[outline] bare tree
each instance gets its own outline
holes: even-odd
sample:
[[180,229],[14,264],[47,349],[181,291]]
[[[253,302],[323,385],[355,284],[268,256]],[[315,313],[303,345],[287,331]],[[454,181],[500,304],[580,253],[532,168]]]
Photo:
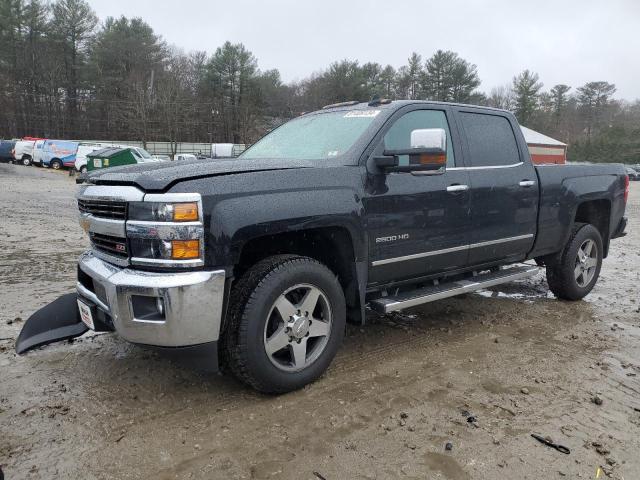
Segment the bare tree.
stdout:
[[505,85],[492,88],[488,97],[487,98],[487,104],[492,107],[512,111],[515,106],[515,100],[514,93],[510,85]]

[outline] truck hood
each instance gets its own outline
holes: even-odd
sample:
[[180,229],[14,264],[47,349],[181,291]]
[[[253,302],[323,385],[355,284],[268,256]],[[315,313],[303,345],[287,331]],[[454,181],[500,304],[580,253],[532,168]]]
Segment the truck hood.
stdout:
[[257,160],[234,159],[223,160],[218,159],[196,160],[190,160],[139,164],[120,167],[115,167],[91,172],[84,180],[88,183],[101,185],[135,185],[146,191],[163,191],[179,182],[193,179],[225,175],[229,175],[260,171],[308,168],[316,166],[313,162],[302,160],[261,159]]

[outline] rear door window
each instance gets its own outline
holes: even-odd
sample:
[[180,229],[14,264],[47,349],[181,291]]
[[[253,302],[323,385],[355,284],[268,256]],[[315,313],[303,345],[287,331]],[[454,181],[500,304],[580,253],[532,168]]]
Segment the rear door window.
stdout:
[[461,112],[460,117],[463,129],[466,135],[470,157],[471,167],[506,166],[516,164],[520,162],[518,147],[512,127],[508,119],[502,116],[467,112]]

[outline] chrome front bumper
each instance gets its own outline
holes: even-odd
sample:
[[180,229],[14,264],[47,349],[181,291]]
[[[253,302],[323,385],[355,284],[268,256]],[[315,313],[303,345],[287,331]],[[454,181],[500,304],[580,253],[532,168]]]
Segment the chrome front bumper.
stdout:
[[[130,342],[165,347],[178,347],[194,345],[217,341],[219,337],[224,297],[225,270],[157,273],[117,267],[95,256],[90,251],[83,254],[79,260],[79,268],[86,276],[79,277],[77,284],[77,292],[80,297],[90,301],[110,317],[118,334]],[[137,316],[145,318],[136,318],[135,305],[148,303],[149,297],[162,300],[162,317]]]

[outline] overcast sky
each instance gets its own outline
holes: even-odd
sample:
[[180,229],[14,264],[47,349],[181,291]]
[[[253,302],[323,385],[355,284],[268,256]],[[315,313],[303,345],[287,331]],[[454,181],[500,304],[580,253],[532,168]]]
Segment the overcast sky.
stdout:
[[284,81],[301,79],[328,66],[331,62],[345,58],[401,66],[413,50],[427,58],[437,49],[452,50],[477,66],[482,83],[480,89],[487,92],[494,86],[508,83],[515,74],[526,68],[538,72],[547,89],[560,82],[576,87],[588,81],[603,80],[617,84],[617,98],[640,99],[640,0],[375,0],[227,0],[88,0],[102,20],[108,16],[140,16],[169,42],[187,51],[204,50],[211,53],[226,40],[243,43],[257,58],[261,69],[278,68]]

